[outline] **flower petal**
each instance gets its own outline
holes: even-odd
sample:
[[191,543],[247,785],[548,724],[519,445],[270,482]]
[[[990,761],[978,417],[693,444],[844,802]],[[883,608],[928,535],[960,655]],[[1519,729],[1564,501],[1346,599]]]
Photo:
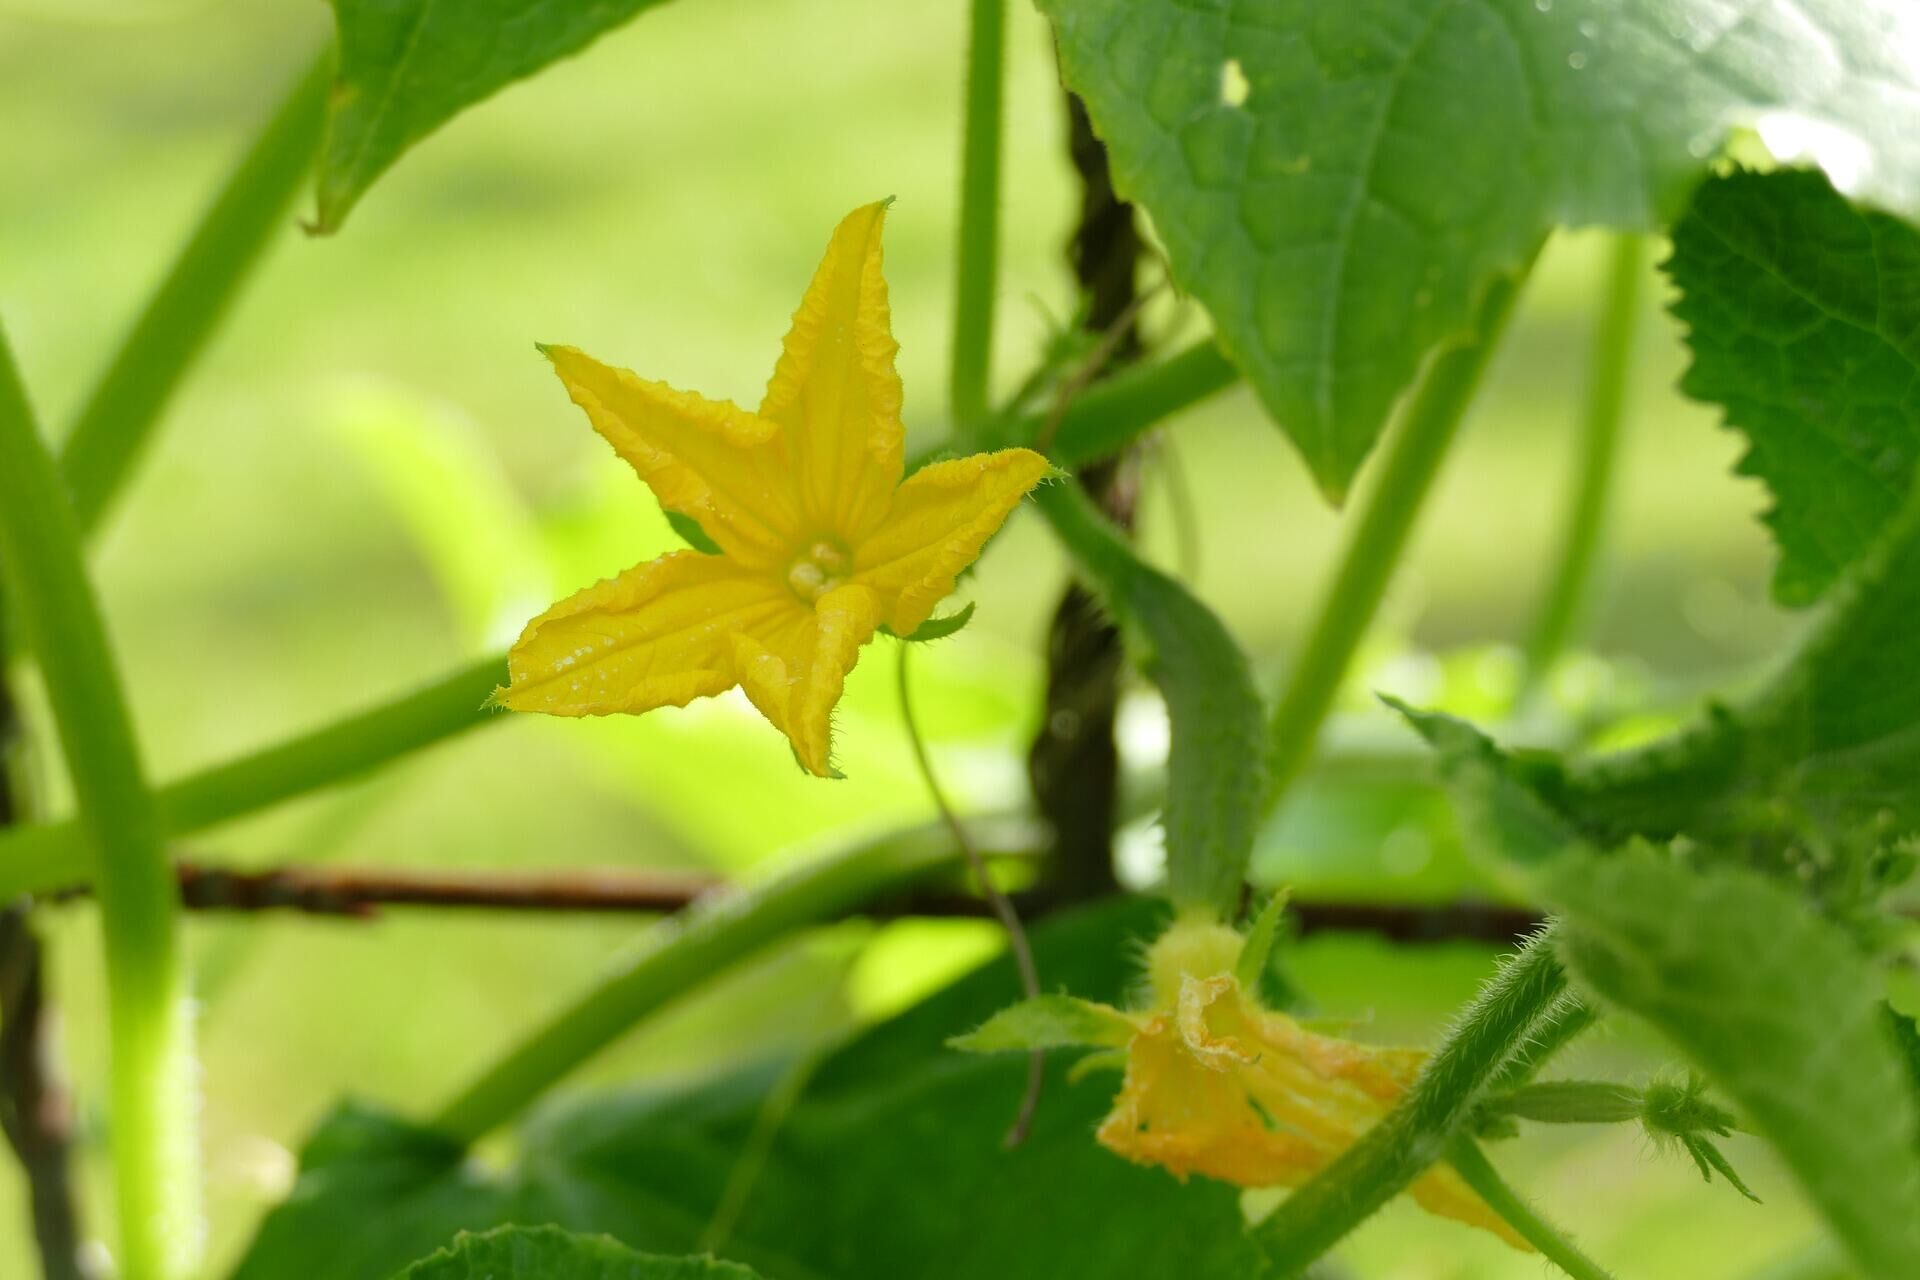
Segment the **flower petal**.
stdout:
[[[1378,1048],[1310,1033],[1288,1016],[1263,1009],[1244,994],[1234,976],[1223,974],[1204,979],[1185,977],[1174,1009],[1145,1020],[1129,1046],[1126,1078],[1114,1107],[1096,1135],[1104,1146],[1136,1162],[1158,1164],[1182,1178],[1195,1172],[1247,1187],[1297,1187],[1326,1167],[1391,1109],[1417,1076],[1426,1056],[1416,1051]],[[1418,1204],[1434,1213],[1492,1231],[1519,1249],[1531,1248],[1447,1166],[1437,1164],[1408,1188]]]
[[886,284],[882,272],[881,235],[887,201],[853,210],[839,225],[793,319],[759,414],[783,426],[790,439],[802,509],[813,530],[833,533],[852,545],[866,535],[885,513],[888,497],[899,482],[903,467],[902,388],[893,362],[898,347],[891,334]]
[[756,707],[787,736],[805,769],[818,776],[831,777],[831,713],[842,692],[845,677],[857,661],[859,650],[873,635],[880,621],[879,603],[872,590],[855,584],[829,590],[815,605],[811,615],[778,620],[764,627],[739,630],[732,639],[735,670],[740,684]]
[[1020,500],[1049,473],[1050,465],[1041,454],[1018,448],[935,463],[921,469],[898,487],[885,520],[870,537],[854,546],[854,579],[875,588],[885,605],[887,625],[898,635],[908,635],[930,616],[935,605],[952,591],[957,575],[970,565]]
[[742,569],[725,558],[682,550],[651,561],[574,594],[529,623],[509,654],[509,686],[496,694],[496,702],[511,709],[567,716],[641,712],[723,692],[735,683],[730,635],[745,627],[768,628],[806,612],[804,606],[775,580]]
[[726,553],[747,564],[772,564],[788,556],[799,535],[796,496],[782,433],[777,425],[728,402],[709,400],[601,363],[572,347],[554,346],[544,349],[573,401],[585,410],[593,426],[638,473],[665,507],[693,518]]

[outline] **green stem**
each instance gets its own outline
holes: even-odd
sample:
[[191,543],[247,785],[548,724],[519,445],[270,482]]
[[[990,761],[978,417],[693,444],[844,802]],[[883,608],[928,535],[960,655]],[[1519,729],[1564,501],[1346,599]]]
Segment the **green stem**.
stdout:
[[[1158,422],[1233,384],[1240,376],[1211,340],[1202,340],[1171,358],[1152,364],[1132,364],[1104,378],[1076,397],[1058,420],[1047,453],[1058,466],[1069,469],[1110,457]],[[1039,437],[1051,414],[1040,413],[1018,420],[1007,432],[1009,443],[1028,443]]]
[[141,454],[159,416],[184,373],[203,347],[272,235],[280,229],[292,199],[311,168],[321,135],[333,57],[330,48],[301,76],[233,172],[108,365],[67,435],[59,465],[72,498],[76,524],[83,536],[92,533]]
[[1598,553],[1618,469],[1619,441],[1630,377],[1637,318],[1645,272],[1645,242],[1642,236],[1623,233],[1614,240],[1603,306],[1594,336],[1581,447],[1574,479],[1575,489],[1550,586],[1525,648],[1525,673],[1520,701],[1537,692],[1578,627],[1592,594]]
[[1546,1258],[1576,1280],[1612,1280],[1610,1273],[1591,1260],[1532,1209],[1500,1176],[1479,1146],[1463,1136],[1449,1147],[1448,1161],[1485,1203]]
[[1537,934],[1493,979],[1469,1007],[1398,1106],[1310,1182],[1298,1189],[1257,1229],[1277,1277],[1297,1275],[1441,1158],[1507,1063],[1520,1053],[1566,988],[1566,977],[1555,957],[1549,935]]
[[1374,490],[1369,494],[1304,649],[1292,669],[1270,723],[1269,807],[1278,801],[1306,763],[1355,652],[1373,618],[1404,549],[1409,534],[1503,330],[1521,281],[1517,278],[1496,283],[1483,302],[1474,338],[1436,354],[1412,399]]
[[955,312],[950,379],[950,408],[955,438],[966,443],[987,415],[996,286],[1006,0],[971,0],[962,164],[960,221],[956,257]]
[[146,786],[132,728],[97,602],[86,577],[79,536],[51,455],[39,435],[4,336],[0,333],[0,568],[44,680],[95,868],[108,971],[113,1152],[123,1245],[120,1270],[130,1280],[168,1280],[185,1274],[196,1259],[199,1228],[191,1033],[176,925],[177,895],[163,849],[158,810]]
[[661,922],[612,971],[481,1075],[442,1109],[432,1125],[453,1137],[470,1143],[513,1119],[535,1099],[650,1014],[773,941],[807,926],[828,921],[934,873],[957,866],[961,857],[944,825],[937,824],[890,836],[806,863],[758,887],[702,900],[677,917]]
[[[396,758],[497,718],[482,705],[505,675],[504,659],[496,654],[392,702],[160,787],[155,793],[162,835],[171,837],[210,827],[366,772]],[[10,828],[0,833],[0,902],[22,893],[43,892],[85,883],[89,873],[84,835],[78,823],[71,820]]]

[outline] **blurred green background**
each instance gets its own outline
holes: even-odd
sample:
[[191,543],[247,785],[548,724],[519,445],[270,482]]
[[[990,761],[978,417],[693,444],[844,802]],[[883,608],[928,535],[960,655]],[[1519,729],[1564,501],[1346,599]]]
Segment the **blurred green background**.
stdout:
[[[942,437],[964,5],[862,1],[682,0],[455,120],[381,181],[334,240],[285,234],[168,415],[165,432],[98,547],[97,568],[153,772],[163,779],[392,695],[501,643],[550,599],[673,545],[651,498],[569,404],[531,344],[559,340],[688,388],[756,403],[788,316],[836,219],[855,204],[893,193],[887,258],[910,428],[924,445]],[[327,36],[324,5],[193,0],[0,2],[0,306],[46,422],[60,430],[169,255],[266,111]],[[782,740],[735,698],[613,723],[510,718],[364,782],[193,841],[200,856],[249,862],[328,859],[380,865],[712,867],[730,872],[930,812],[904,746],[883,648],[857,670],[838,720],[843,783],[802,777]],[[201,981],[213,1256],[228,1259],[291,1174],[290,1147],[343,1090],[411,1108],[429,1107],[591,973],[641,922],[394,913],[375,925],[265,917],[191,922]],[[1576,234],[1551,246],[1328,737],[1336,749],[1412,757],[1412,742],[1366,696],[1379,687],[1485,714],[1502,708],[1558,532],[1603,241]],[[1554,693],[1562,707],[1687,706],[1700,690],[1750,679],[1797,625],[1770,606],[1759,487],[1729,476],[1737,441],[1672,390],[1683,356],[1654,286],[1643,326],[1622,487],[1588,654],[1564,667]],[[1149,455],[1143,538],[1231,624],[1271,688],[1303,631],[1342,531],[1279,431],[1239,389],[1185,416]],[[1756,1143],[1730,1144],[1768,1208],[1759,1211],[1626,1131],[1537,1135],[1496,1153],[1528,1190],[1623,1275],[1740,1277],[1811,1230]],[[647,1027],[588,1073],[599,1080],[692,1075],[811,1042],[842,1019],[882,1014],[995,948],[983,925],[845,926],[790,947]],[[974,625],[917,662],[922,714],[950,788],[974,808],[1018,806],[1041,676],[1040,641],[1066,567],[1034,517],[1018,515],[962,592],[981,603]],[[1431,792],[1333,771],[1314,778],[1262,844],[1260,875],[1303,894],[1449,898],[1478,891]],[[1063,252],[1076,200],[1050,46],[1038,18],[1014,7],[997,380],[1010,389],[1074,305]],[[1293,966],[1326,1012],[1372,1019],[1359,1034],[1426,1044],[1489,968],[1492,952],[1469,945],[1393,950],[1364,938],[1301,945]],[[1350,1242],[1359,1275],[1405,1280],[1539,1275],[1540,1262],[1398,1205]],[[93,1224],[102,1222],[99,990],[90,913],[76,906],[51,915],[66,1060],[80,1090]],[[1646,1074],[1661,1060],[1628,1028],[1570,1054],[1568,1068]],[[31,1273],[15,1171],[0,1163],[0,1277]],[[1142,692],[1123,720],[1129,759],[1147,765],[1164,745],[1156,705]],[[1168,297],[1152,313],[1156,334],[1193,333],[1200,319]],[[1197,537],[1179,537],[1183,494]]]

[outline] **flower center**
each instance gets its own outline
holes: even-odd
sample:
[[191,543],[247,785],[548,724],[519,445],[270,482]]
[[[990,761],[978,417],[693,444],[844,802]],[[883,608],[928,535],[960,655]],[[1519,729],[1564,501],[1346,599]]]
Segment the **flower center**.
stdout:
[[798,553],[788,567],[786,582],[796,596],[808,604],[816,602],[827,593],[845,583],[852,564],[852,557],[841,543],[827,539],[817,539]]

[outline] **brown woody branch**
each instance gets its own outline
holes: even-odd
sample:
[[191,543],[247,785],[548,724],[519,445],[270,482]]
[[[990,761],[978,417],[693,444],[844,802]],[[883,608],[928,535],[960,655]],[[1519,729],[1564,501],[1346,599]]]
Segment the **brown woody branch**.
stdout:
[[[593,869],[545,872],[385,869],[320,866],[285,866],[261,870],[246,870],[194,862],[177,863],[184,907],[203,912],[290,912],[355,919],[373,918],[386,906],[549,913],[667,913],[681,909],[700,896],[726,888],[728,880],[707,873],[651,870]],[[1484,941],[1503,945],[1539,926],[1543,916],[1533,909],[1475,902],[1416,905],[1330,901],[1295,901],[1288,912],[1299,934],[1367,931],[1397,942]],[[986,900],[958,888],[927,887],[871,905],[859,914],[877,917],[985,917],[992,913]],[[1061,905],[1057,893],[1042,889],[1014,896],[1024,914],[1037,915]],[[75,890],[59,896],[78,897],[85,891]]]

